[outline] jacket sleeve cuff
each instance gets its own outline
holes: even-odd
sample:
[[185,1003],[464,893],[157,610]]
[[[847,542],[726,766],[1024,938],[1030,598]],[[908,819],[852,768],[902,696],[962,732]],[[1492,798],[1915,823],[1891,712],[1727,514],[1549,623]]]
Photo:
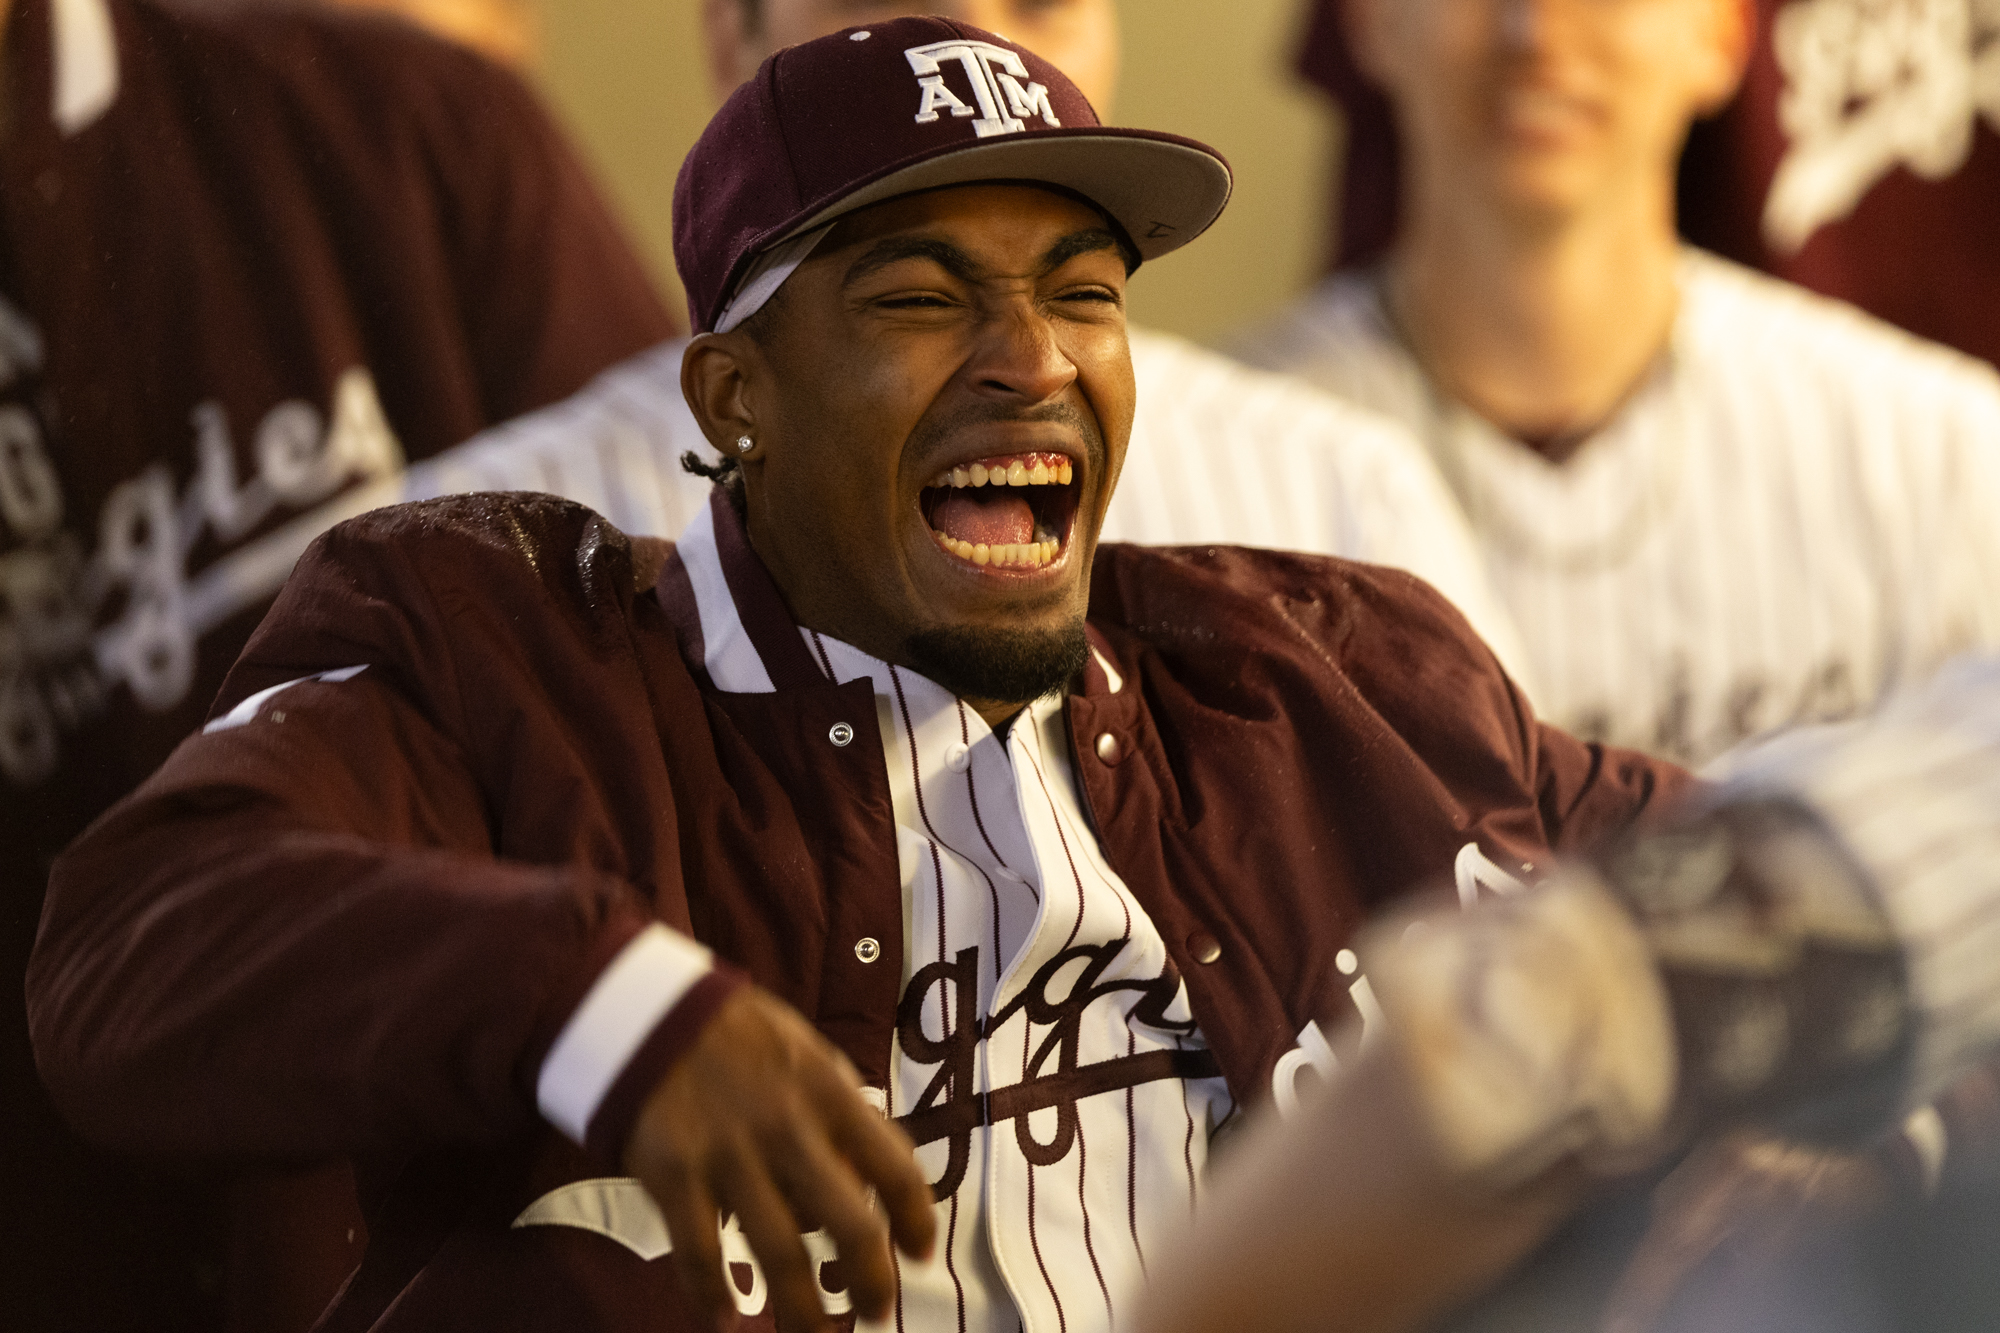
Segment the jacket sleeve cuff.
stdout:
[[715,962],[708,949],[655,922],[633,937],[604,968],[569,1018],[541,1063],[536,1085],[537,1103],[544,1117],[573,1140],[595,1151],[602,1140],[611,1145],[610,1160],[616,1161],[626,1133],[646,1095],[697,1036],[723,1000],[742,983],[742,975]]
[[721,1005],[750,981],[746,974],[720,963],[698,981],[645,1038],[611,1084],[590,1123],[582,1145],[595,1158],[622,1171],[624,1151],[634,1125],[646,1101],[677,1060],[692,1046]]

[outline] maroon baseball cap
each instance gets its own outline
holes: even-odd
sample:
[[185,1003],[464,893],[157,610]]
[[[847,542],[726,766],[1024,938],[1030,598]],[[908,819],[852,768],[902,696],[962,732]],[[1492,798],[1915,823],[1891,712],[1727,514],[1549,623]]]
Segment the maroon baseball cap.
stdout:
[[1090,200],[1122,229],[1142,260],[1160,256],[1194,239],[1218,218],[1233,188],[1228,164],[1214,148],[1171,134],[1102,126],[1088,101],[1058,69],[1021,46],[970,25],[936,17],[908,17],[856,28],[778,51],[721,108],[687,157],[674,196],[674,250],[695,333],[712,330],[761,253],[871,204],[919,191],[980,181],[1020,181],[1058,186]]

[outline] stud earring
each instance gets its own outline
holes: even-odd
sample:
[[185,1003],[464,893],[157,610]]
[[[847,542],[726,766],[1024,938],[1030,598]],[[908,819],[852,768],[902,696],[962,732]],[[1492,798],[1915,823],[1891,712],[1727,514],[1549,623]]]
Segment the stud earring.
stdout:
[[745,435],[738,438],[735,443],[735,447],[738,453],[747,455],[754,447],[754,441],[750,436]]

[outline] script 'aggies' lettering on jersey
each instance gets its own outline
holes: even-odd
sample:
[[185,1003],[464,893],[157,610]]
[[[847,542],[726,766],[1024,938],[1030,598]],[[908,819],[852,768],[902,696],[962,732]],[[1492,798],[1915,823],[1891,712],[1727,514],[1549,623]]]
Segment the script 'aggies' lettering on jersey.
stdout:
[[[932,681],[811,631],[801,632],[814,661],[828,679],[872,683],[893,809],[904,905],[903,978],[883,1110],[909,1132],[938,1199],[939,1252],[930,1265],[900,1264],[898,1310],[883,1327],[1084,1333],[1114,1327],[1124,1301],[1143,1279],[1147,1248],[1193,1207],[1212,1132],[1234,1108],[1217,1063],[1193,1018],[1184,982],[1157,927],[1104,857],[1075,787],[1062,699],[1042,698],[997,735],[974,710]],[[733,604],[717,553],[712,511],[703,511],[677,543],[689,601],[699,609],[704,666],[720,691],[768,693],[773,683]]]
[[[1026,118],[1037,115],[1048,127],[1061,127],[1046,87],[1031,80],[1026,65],[1017,52],[986,42],[963,40],[939,42],[907,49],[905,55],[918,78],[922,96],[915,119],[918,124],[936,123],[944,110],[959,118],[974,117],[973,128],[978,138],[1024,132]],[[968,104],[949,88],[944,74],[945,62],[956,62],[968,79],[976,104]]]
[[1801,290],[1690,249],[1681,261],[1681,306],[1668,350],[1616,414],[1566,462],[1556,466],[1437,391],[1384,315],[1376,273],[1338,274],[1242,346],[1251,361],[1293,372],[1406,423],[1431,449],[1477,535],[1494,585],[1521,634],[1535,673],[1530,695],[1541,716],[1579,735],[1698,762],[1780,725],[1844,718],[1966,649],[2000,641],[2000,449],[2000,380],[1989,367]]
[[1061,703],[1044,699],[1000,738],[961,702],[928,681],[827,642],[826,659],[837,678],[880,674],[906,899],[907,981],[899,1009],[887,1110],[909,1131],[939,1199],[940,1261],[925,1268],[904,1265],[898,1314],[912,1327],[1099,1330],[1115,1326],[1121,1300],[1143,1280],[1146,1251],[1163,1226],[1192,1208],[1210,1136],[1232,1105],[1189,1009],[1185,987],[1157,930],[1101,854],[1072,786]]

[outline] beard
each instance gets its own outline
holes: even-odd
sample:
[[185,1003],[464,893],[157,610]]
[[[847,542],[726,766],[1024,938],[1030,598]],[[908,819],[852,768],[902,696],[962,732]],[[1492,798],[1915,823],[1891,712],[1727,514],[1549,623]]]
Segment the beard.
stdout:
[[1059,690],[1083,671],[1090,653],[1082,617],[1058,629],[1030,631],[1001,628],[936,627],[916,632],[905,643],[910,665],[937,684],[963,699],[1004,704],[1026,704]]

